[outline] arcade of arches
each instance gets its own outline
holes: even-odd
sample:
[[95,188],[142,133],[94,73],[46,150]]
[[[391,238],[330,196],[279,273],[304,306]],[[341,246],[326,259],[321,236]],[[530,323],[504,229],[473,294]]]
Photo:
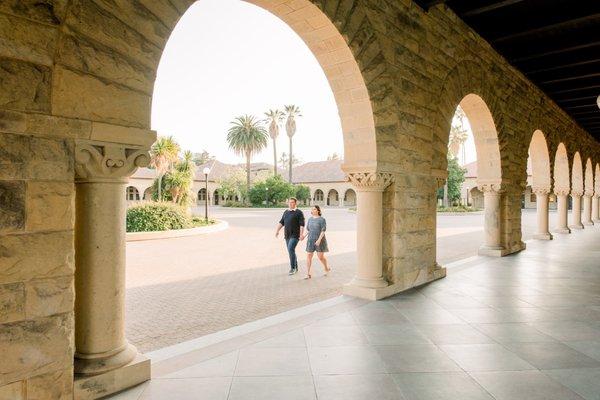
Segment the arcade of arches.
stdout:
[[[154,80],[161,53],[173,28],[192,0],[51,1],[52,7],[21,6],[18,2],[3,2],[0,11],[3,24],[0,69],[0,240],[0,282],[3,298],[0,331],[3,360],[0,366],[0,393],[17,393],[14,398],[95,398],[148,379],[150,363],[127,342],[124,332],[125,243],[124,239],[125,189],[132,171],[149,163],[148,150],[157,136],[150,128],[150,106]],[[453,112],[460,103],[473,127],[480,164],[478,185],[485,195],[485,241],[481,254],[504,255],[524,250],[521,234],[521,195],[525,187],[527,156],[533,157],[534,191],[539,197],[539,237],[549,239],[547,196],[551,191],[557,194],[561,233],[582,228],[598,219],[600,145],[444,5],[433,6],[426,13],[410,0],[391,2],[368,0],[323,0],[317,3],[307,0],[251,0],[289,24],[307,44],[323,68],[335,96],[344,133],[344,169],[357,195],[357,276],[345,288],[346,294],[377,300],[445,276],[446,270],[436,262],[436,189],[445,183],[448,137]],[[566,218],[567,195],[572,197],[574,218],[569,228]],[[338,198],[339,194],[323,193],[323,200]]]

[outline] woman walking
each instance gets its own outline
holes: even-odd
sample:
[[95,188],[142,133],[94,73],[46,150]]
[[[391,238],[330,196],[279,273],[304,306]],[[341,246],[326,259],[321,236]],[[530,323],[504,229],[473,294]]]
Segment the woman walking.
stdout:
[[311,216],[308,220],[306,227],[306,233],[303,237],[308,237],[306,250],[307,252],[307,276],[303,279],[311,279],[311,273],[312,261],[315,250],[317,252],[317,256],[323,265],[325,270],[324,275],[326,275],[332,270],[328,267],[328,263],[324,253],[328,251],[327,241],[325,236],[326,226],[326,220],[321,215],[321,208],[316,204],[311,211]]

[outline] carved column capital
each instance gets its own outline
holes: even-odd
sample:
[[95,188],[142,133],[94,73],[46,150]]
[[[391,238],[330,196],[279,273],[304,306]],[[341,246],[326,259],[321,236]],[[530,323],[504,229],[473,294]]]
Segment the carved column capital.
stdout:
[[147,149],[130,145],[103,142],[81,141],[77,141],[75,151],[75,162],[76,182],[105,182],[126,183],[130,175],[139,167],[144,167],[149,165],[150,159]]
[[532,193],[533,193],[537,196],[543,195],[547,195],[550,193],[550,189],[546,188],[532,188]]
[[382,172],[369,172],[365,173],[360,172],[356,173],[348,173],[348,179],[355,188],[359,191],[383,191],[392,183],[394,178],[393,175],[394,174]]
[[570,191],[571,196],[577,197],[581,197],[583,195],[583,191],[577,190],[571,190],[571,193]]
[[557,196],[567,196],[570,194],[570,190],[568,189],[559,189],[555,188],[554,193]]
[[497,184],[495,183],[493,184],[481,184],[477,186],[479,190],[485,194],[486,193],[492,193],[499,194],[505,191],[501,184]]

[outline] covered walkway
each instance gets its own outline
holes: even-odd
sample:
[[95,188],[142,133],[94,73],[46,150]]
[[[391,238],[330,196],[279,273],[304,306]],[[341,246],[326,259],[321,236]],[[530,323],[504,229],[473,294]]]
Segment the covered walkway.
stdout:
[[120,400],[169,399],[342,399],[487,399],[508,400],[597,399],[600,392],[600,283],[598,226],[549,241],[530,241],[526,251],[503,258],[475,257],[449,265],[447,278],[379,302],[340,297],[148,354],[152,360],[153,380],[111,398]]

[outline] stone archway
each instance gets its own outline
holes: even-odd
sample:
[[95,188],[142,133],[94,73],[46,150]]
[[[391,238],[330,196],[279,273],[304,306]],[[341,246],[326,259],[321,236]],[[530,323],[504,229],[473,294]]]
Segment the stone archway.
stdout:
[[583,225],[589,226],[594,225],[592,214],[592,198],[594,195],[594,172],[592,160],[589,158],[587,158],[585,166],[584,175],[584,182],[583,205],[583,216],[582,221]]
[[344,205],[347,206],[352,207],[356,206],[356,192],[352,189],[347,189],[344,195]]
[[338,206],[339,202],[339,195],[337,191],[338,190],[332,189],[328,191],[327,200],[326,202],[328,207],[329,206]]
[[323,205],[324,201],[324,194],[322,190],[320,189],[316,189],[313,195],[313,204],[316,205]]
[[582,216],[582,197],[584,193],[584,178],[582,160],[579,151],[576,151],[573,157],[571,173],[571,188],[572,210],[572,216],[573,220],[571,225],[571,229],[583,229]]
[[569,234],[571,231],[568,225],[568,215],[569,201],[568,197],[571,191],[570,165],[567,150],[564,144],[560,143],[557,148],[554,160],[554,193],[557,199],[557,206],[558,220],[557,227],[555,231],[557,233]]
[[531,164],[532,181],[531,190],[535,195],[536,199],[537,219],[537,232],[533,238],[544,240],[551,240],[552,236],[549,231],[549,195],[551,191],[552,184],[551,179],[551,168],[550,157],[547,142],[544,133],[540,130],[536,130],[533,134],[528,151]]

